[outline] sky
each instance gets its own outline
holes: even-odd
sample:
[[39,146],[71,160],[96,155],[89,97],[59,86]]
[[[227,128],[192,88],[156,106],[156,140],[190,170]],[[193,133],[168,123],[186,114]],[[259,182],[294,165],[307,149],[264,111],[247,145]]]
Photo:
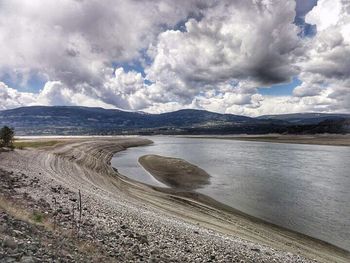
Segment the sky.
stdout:
[[36,105],[78,105],[157,113],[190,108],[251,116],[303,112],[350,113],[350,0],[135,0],[0,0],[0,110]]

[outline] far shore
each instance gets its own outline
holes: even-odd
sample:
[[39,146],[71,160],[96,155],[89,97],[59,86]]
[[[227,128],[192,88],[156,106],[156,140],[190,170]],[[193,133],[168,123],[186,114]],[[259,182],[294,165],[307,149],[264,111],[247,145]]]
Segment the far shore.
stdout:
[[293,135],[271,134],[265,135],[203,135],[183,136],[181,137],[196,138],[221,139],[230,140],[251,141],[264,142],[279,143],[302,144],[320,145],[341,146],[350,146],[350,134],[343,135],[335,134],[328,134],[306,135]]
[[[350,146],[350,134],[326,134],[304,135],[292,135],[276,134],[254,135],[241,134],[237,135],[162,135],[158,135],[140,136],[142,137],[163,136],[169,136],[191,138],[199,138],[231,140],[265,142],[278,143],[301,144],[319,145],[340,146]],[[35,145],[39,141],[44,143],[44,141],[49,141],[53,144],[53,141],[61,141],[81,139],[104,138],[113,138],[118,137],[129,138],[141,137],[137,135],[122,135],[118,136],[106,135],[94,135],[96,136],[82,135],[39,135],[37,136],[16,136],[16,141],[21,142],[35,141]]]

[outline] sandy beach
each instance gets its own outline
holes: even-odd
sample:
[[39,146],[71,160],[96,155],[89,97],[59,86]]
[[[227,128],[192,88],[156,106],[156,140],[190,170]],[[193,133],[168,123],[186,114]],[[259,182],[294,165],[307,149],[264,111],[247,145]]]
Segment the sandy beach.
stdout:
[[[72,137],[67,139],[59,138],[45,146],[0,153],[0,166],[2,170],[17,175],[25,174],[26,182],[34,179],[40,182],[35,184],[28,183],[15,190],[19,193],[25,193],[35,200],[44,200],[52,205],[53,196],[63,209],[70,209],[69,196],[56,189],[66,189],[67,193],[74,195],[81,191],[85,209],[81,220],[90,222],[96,227],[83,228],[79,231],[92,231],[81,235],[99,236],[94,241],[113,251],[111,262],[282,262],[350,262],[350,253],[320,241],[266,223],[223,205],[208,197],[194,193],[190,193],[179,190],[157,188],[134,181],[121,174],[110,166],[110,161],[114,153],[133,147],[150,144],[150,140],[135,137],[81,138]],[[106,239],[110,233],[118,233],[118,241]],[[9,213],[3,205],[2,209]]]

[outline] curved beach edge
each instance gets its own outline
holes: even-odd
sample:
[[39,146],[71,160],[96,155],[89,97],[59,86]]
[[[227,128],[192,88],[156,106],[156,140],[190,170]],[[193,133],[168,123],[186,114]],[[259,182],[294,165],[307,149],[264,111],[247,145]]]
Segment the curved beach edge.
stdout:
[[100,138],[61,139],[56,145],[39,149],[29,149],[17,151],[7,154],[3,154],[0,159],[1,167],[11,170],[27,169],[23,172],[33,171],[49,184],[53,181],[69,188],[74,191],[81,190],[83,194],[106,201],[117,202],[118,198],[125,198],[126,202],[148,207],[157,211],[170,218],[175,217],[186,222],[227,235],[270,247],[277,250],[289,252],[322,262],[349,262],[350,258],[349,252],[326,243],[273,225],[245,214],[232,208],[220,203],[209,197],[201,194],[181,191],[172,189],[150,186],[133,180],[121,174],[114,168],[110,164],[111,159],[115,153],[131,147],[150,145],[152,141],[141,138]]

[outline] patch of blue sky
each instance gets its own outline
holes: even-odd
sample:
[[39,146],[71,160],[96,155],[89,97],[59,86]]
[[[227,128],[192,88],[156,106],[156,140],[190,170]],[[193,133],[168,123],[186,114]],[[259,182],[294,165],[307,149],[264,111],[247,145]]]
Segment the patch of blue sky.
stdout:
[[144,78],[144,83],[148,86],[153,84],[153,82],[149,81],[151,80],[145,79]]
[[146,76],[143,64],[139,61],[132,61],[134,62],[122,63],[112,63],[112,65],[114,68],[118,68],[122,67],[125,72],[135,71],[134,72],[142,73],[141,74],[144,79],[144,83],[147,85],[151,85],[152,83],[151,81],[145,78]]
[[318,0],[296,0],[296,14],[294,22],[300,29],[299,37],[303,38],[306,37],[312,37],[316,35],[317,31],[316,26],[314,25],[309,24],[305,22],[305,16],[308,12],[312,10],[314,6],[316,6]]
[[23,76],[20,74],[15,76],[7,73],[5,73],[0,77],[0,81],[4,83],[8,86],[15,89],[23,92],[38,93],[44,86],[47,80],[42,78],[37,74],[30,74],[29,78],[25,80]]
[[135,71],[136,72],[141,73],[144,78],[145,76],[145,67],[146,67],[152,64],[153,61],[152,60],[147,54],[147,50],[145,49],[143,49],[139,51],[140,55],[140,57],[131,61],[125,62],[116,62],[116,61],[112,63],[112,67],[117,68],[123,68],[125,72]]
[[177,31],[186,32],[187,32],[186,23],[191,19],[196,19],[194,20],[199,21],[203,18],[203,14],[199,13],[190,13],[186,18],[178,22],[172,29]]
[[112,67],[116,69],[121,67],[126,72],[134,71],[135,72],[141,73],[141,74],[144,79],[144,83],[147,85],[151,85],[152,83],[151,81],[145,78],[146,77],[145,68],[146,67],[151,65],[153,61],[152,60],[148,55],[146,49],[142,49],[141,51],[140,49],[140,57],[131,61],[127,62],[114,62],[112,63]]
[[134,71],[142,74],[143,77],[145,75],[144,68],[141,62],[139,61],[133,61],[131,62],[124,62],[126,63],[113,62],[112,65],[115,68],[123,68],[125,72],[127,72]]
[[262,95],[273,96],[287,96],[292,95],[294,89],[302,83],[302,82],[298,77],[294,77],[291,82],[283,84],[271,85],[273,86],[267,87],[262,87],[258,88],[258,93]]
[[118,68],[122,67],[125,72],[135,71],[134,72],[142,73],[141,74],[144,79],[144,83],[149,86],[149,85],[153,84],[151,81],[145,78],[146,76],[144,69],[144,67],[140,61],[132,61],[134,62],[122,63],[112,63],[112,65],[114,68]]

